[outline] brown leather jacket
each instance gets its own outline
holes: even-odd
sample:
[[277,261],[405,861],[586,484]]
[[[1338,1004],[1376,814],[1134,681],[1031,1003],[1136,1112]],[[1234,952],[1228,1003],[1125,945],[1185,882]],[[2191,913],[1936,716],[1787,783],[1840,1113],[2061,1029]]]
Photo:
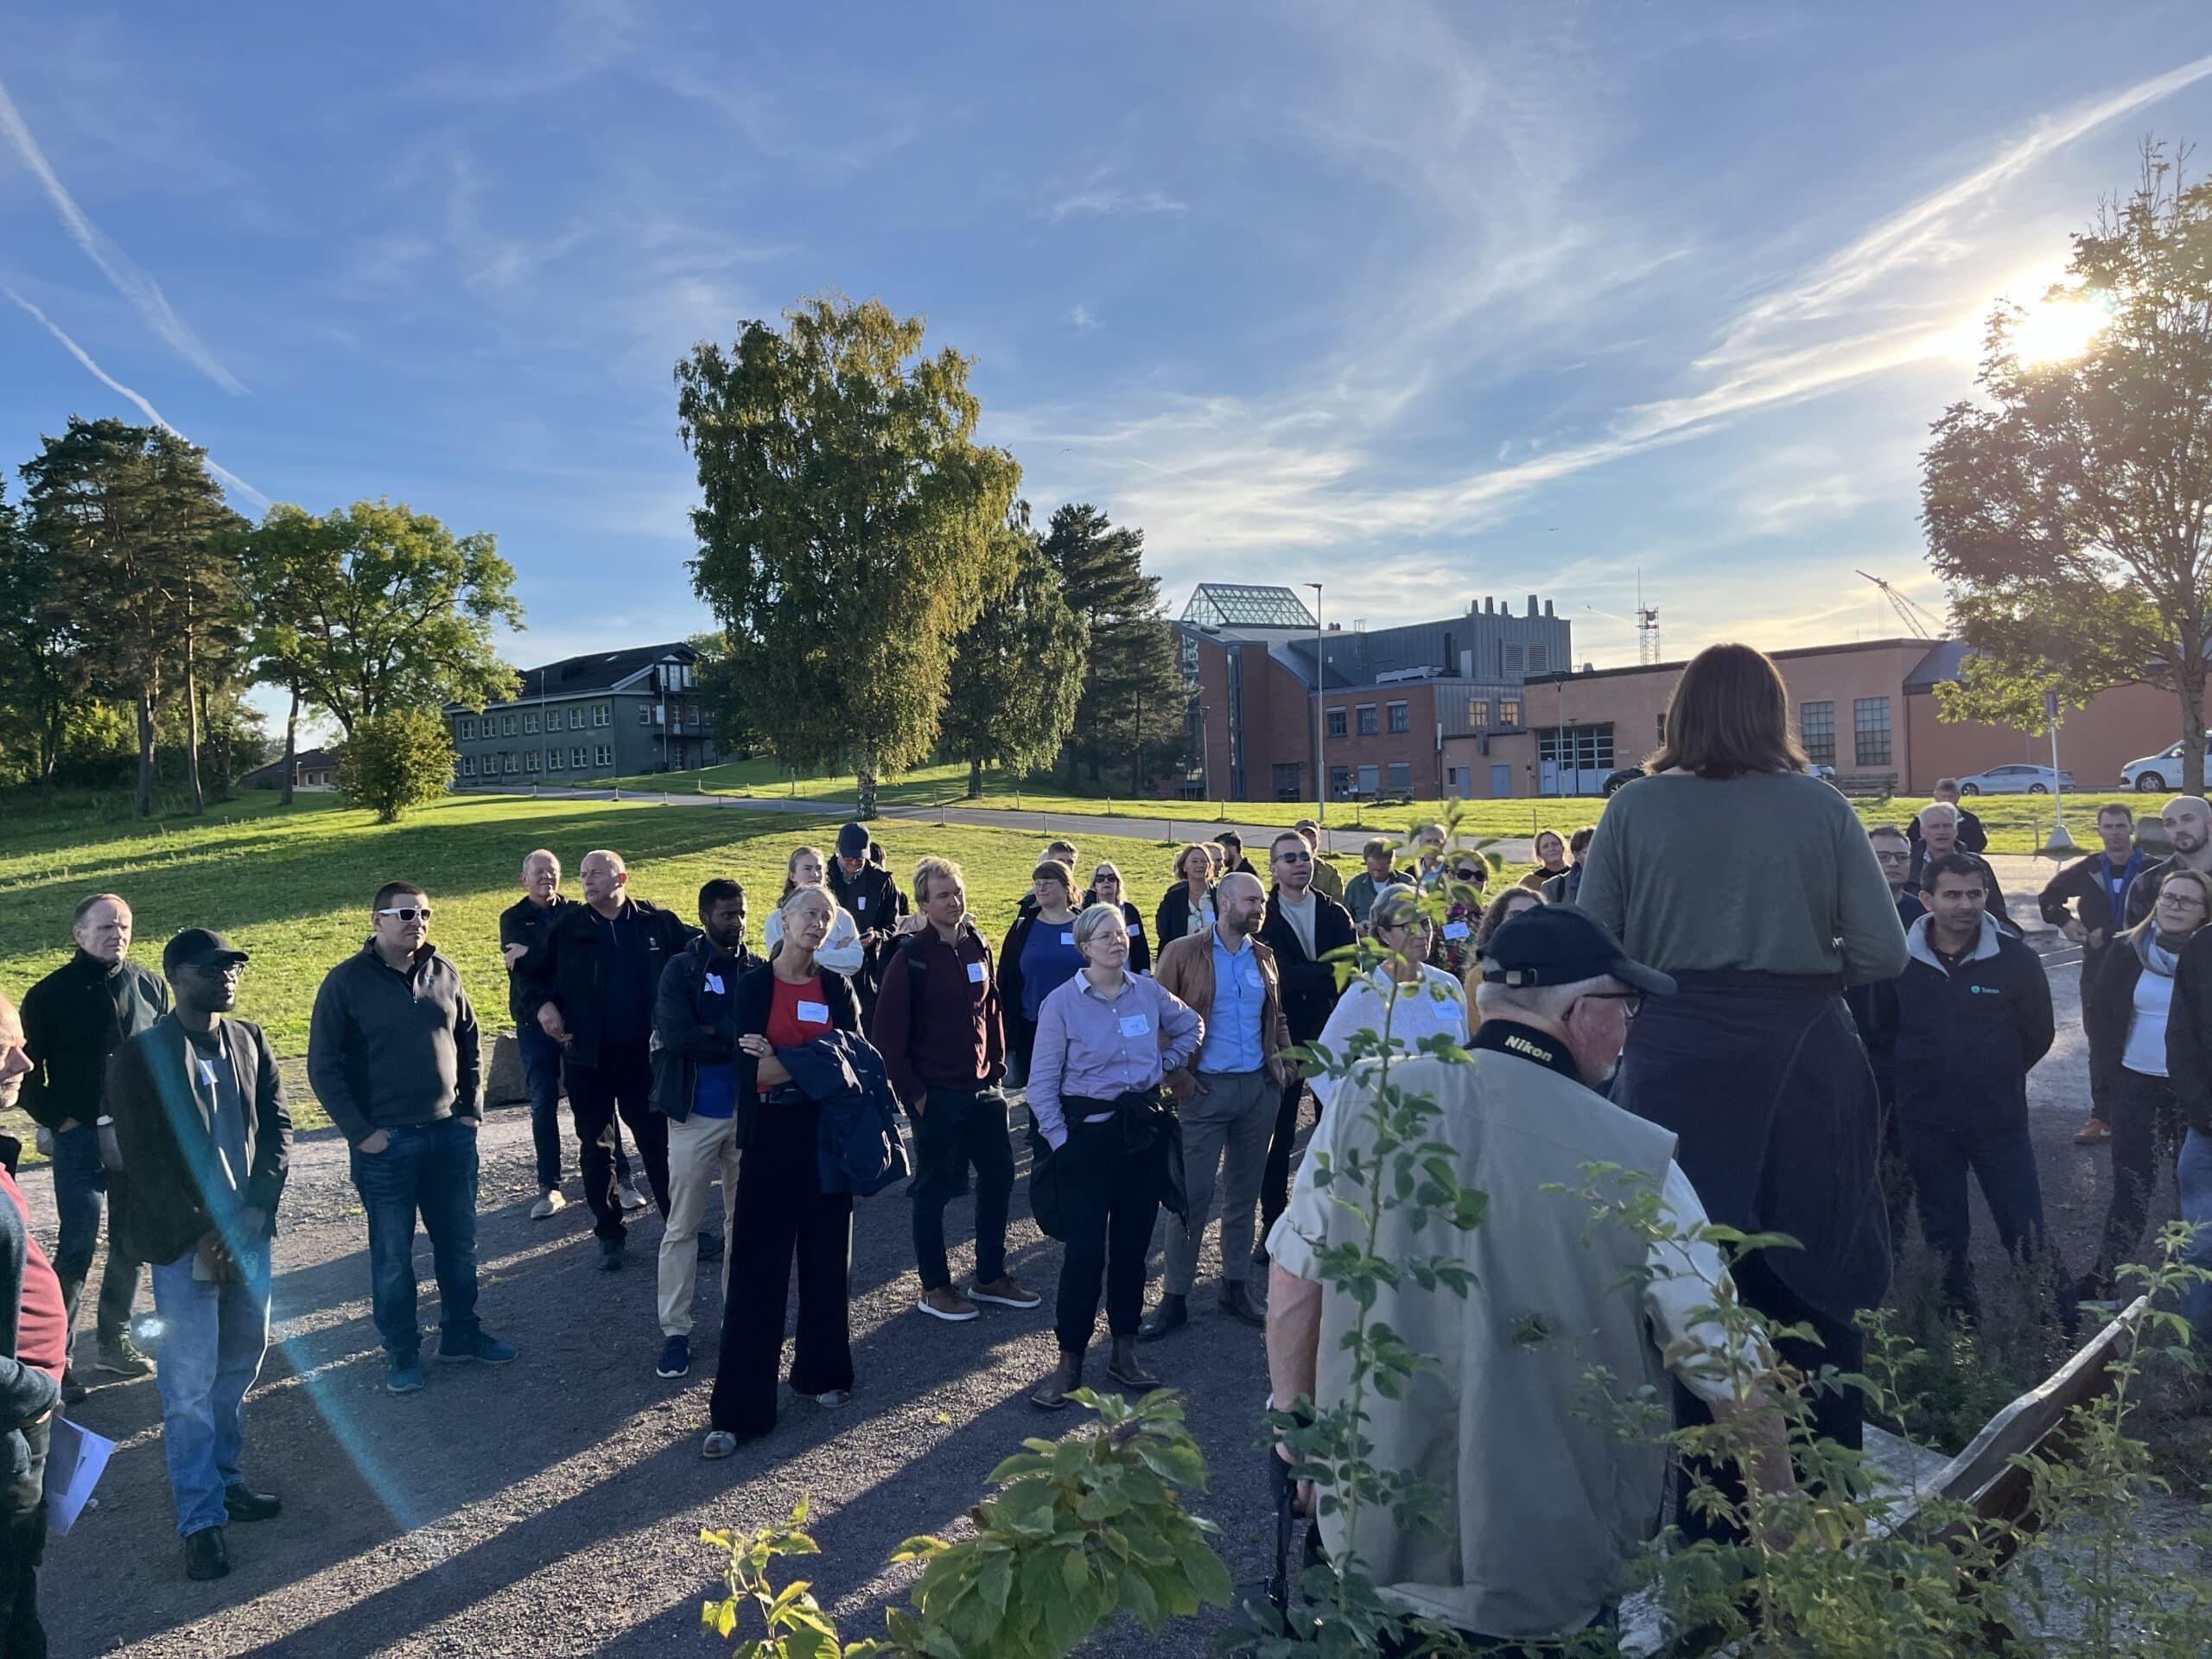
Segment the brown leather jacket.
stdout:
[[[1153,973],[1158,983],[1205,1019],[1210,1019],[1215,988],[1213,960],[1214,929],[1204,932],[1172,940],[1160,951]],[[1263,982],[1262,1042],[1268,1073],[1278,1084],[1287,1084],[1294,1072],[1290,1062],[1274,1058],[1292,1045],[1282,1008],[1279,972],[1273,950],[1255,938],[1247,945],[1255,951]],[[1168,1073],[1166,1081],[1179,1102],[1187,1102],[1198,1091],[1194,1073],[1198,1055],[1194,1053],[1190,1065],[1180,1071]]]

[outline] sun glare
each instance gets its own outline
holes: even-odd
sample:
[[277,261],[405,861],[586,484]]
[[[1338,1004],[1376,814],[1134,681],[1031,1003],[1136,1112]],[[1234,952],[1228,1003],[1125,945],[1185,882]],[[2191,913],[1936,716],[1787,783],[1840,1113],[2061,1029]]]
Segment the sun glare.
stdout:
[[2101,302],[2089,297],[2060,297],[2031,303],[2009,335],[2021,365],[2030,367],[2044,365],[2075,358],[2088,348],[2107,321],[2107,311]]

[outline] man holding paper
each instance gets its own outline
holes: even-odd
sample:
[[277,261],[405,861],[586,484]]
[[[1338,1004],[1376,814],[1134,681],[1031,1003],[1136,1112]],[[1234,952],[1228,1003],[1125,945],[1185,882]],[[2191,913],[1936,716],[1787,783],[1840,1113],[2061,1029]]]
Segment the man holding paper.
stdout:
[[[43,1656],[48,1649],[36,1608],[36,1573],[42,1557],[46,1525],[42,1486],[51,1427],[67,1356],[67,1319],[59,1278],[29,1229],[27,1205],[12,1176],[21,1142],[0,1135],[0,1452],[9,1472],[0,1482],[0,1654]],[[0,1109],[16,1105],[23,1077],[32,1069],[17,1009],[0,994]]]
[[272,1519],[282,1507],[276,1496],[254,1491],[240,1474],[244,1398],[257,1375],[267,1346],[270,1309],[270,1238],[288,1167],[292,1128],[272,1050],[258,1027],[230,1017],[248,957],[219,935],[198,927],[181,932],[165,946],[162,967],[175,1001],[173,1010],[118,1051],[110,1062],[106,1101],[115,1125],[114,1160],[131,1180],[133,1201],[122,1214],[132,1254],[151,1264],[156,1307],[164,1330],[156,1363],[163,1412],[163,1446],[189,1578],[209,1580],[229,1572],[226,1524]]

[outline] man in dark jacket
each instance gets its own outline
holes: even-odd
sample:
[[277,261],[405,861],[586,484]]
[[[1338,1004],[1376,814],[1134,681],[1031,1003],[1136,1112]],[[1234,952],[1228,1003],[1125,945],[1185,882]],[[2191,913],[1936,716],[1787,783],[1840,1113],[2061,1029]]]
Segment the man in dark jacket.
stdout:
[[423,1389],[413,1244],[417,1213],[431,1241],[441,1304],[441,1360],[508,1363],[516,1351],[484,1331],[477,1316],[476,1209],[480,1174],[476,1135],[481,1122],[481,1058],[478,1022],[456,969],[428,940],[433,908],[422,887],[391,881],[378,890],[372,909],[372,932],[361,950],[334,967],[319,990],[311,1020],[307,1071],[313,1091],[351,1146],[351,1176],[362,1198],[368,1232],[373,1317],[388,1356],[387,1389],[400,1395]]
[[[1274,956],[1279,974],[1282,1012],[1293,1045],[1312,1042],[1319,1036],[1339,996],[1333,963],[1326,960],[1331,953],[1355,944],[1355,929],[1346,909],[1314,892],[1311,886],[1312,851],[1300,836],[1289,830],[1275,836],[1269,851],[1273,885],[1258,937]],[[1282,1090],[1262,1181],[1262,1242],[1287,1204],[1292,1150],[1297,1135],[1299,1109],[1306,1084],[1295,1073]],[[1264,1267],[1265,1243],[1254,1252],[1255,1264]]]
[[[656,1375],[671,1379],[688,1374],[696,1272],[701,1261],[721,1261],[723,1295],[727,1299],[729,1268],[724,1245],[734,1205],[740,1161],[736,1135],[736,1051],[732,996],[739,977],[760,963],[745,945],[746,894],[735,880],[715,877],[699,889],[697,911],[702,931],[664,969],[654,1008],[652,1106],[667,1122],[669,1207],[658,1255],[658,1310],[664,1340]],[[709,1190],[720,1177],[725,1230],[720,1234],[700,1231]]]
[[[2038,895],[2038,909],[2045,922],[2060,927],[2068,939],[2083,949],[2079,980],[2084,994],[2085,1033],[2088,1032],[2087,992],[2126,912],[2126,898],[2131,883],[2150,861],[2134,844],[2133,812],[2126,804],[2112,804],[2099,810],[2096,821],[2102,849],[2063,868]],[[2093,1040],[2091,1057],[2093,1113],[2075,1136],[2076,1144],[2093,1144],[2111,1140],[2103,1072]]]
[[2006,934],[2019,938],[2019,929],[2010,918],[1995,872],[1980,855],[1959,843],[1963,817],[1955,805],[1939,801],[1924,809],[1915,823],[1920,827],[1920,839],[1916,842],[1909,883],[1915,893],[1924,893],[1924,875],[1928,868],[1937,860],[1955,854],[1968,858],[1981,873],[1986,897],[1986,911]]
[[[1880,1104],[1882,1148],[1879,1173],[1893,1259],[1906,1242],[1906,1213],[1912,1195],[1897,1111],[1894,1033],[1884,1022],[1894,1013],[1894,1003],[1878,1001],[1879,982],[1847,986],[1844,998],[1858,1028],[1876,1080]],[[1904,830],[1885,824],[1868,831],[1868,838],[1897,906],[1901,924],[1908,928],[1927,912],[1916,891],[1908,890],[1911,845]]]
[[1241,836],[1236,830],[1230,830],[1217,833],[1212,839],[1223,850],[1224,860],[1221,874],[1240,873],[1258,875],[1257,872],[1244,852]]
[[[1938,779],[1931,792],[1931,803],[1950,806],[1956,810],[1958,828],[1955,849],[1980,855],[1987,851],[1986,830],[1976,815],[1961,806],[1961,788],[1956,779],[1945,778]],[[1922,817],[1917,814],[1907,827],[1906,835],[1916,856],[1925,841]]]
[[[2212,1272],[2212,927],[2199,929],[2182,951],[2173,986],[2166,1029],[2168,1072],[2186,1133],[2177,1167],[2180,1218],[2195,1229],[2182,1257],[2189,1265]],[[2212,1344],[2212,1279],[2183,1288],[2178,1309],[2192,1325],[2198,1345]]]
[[[128,959],[134,923],[130,906],[117,895],[100,893],[78,903],[72,925],[77,950],[70,961],[32,986],[20,1011],[32,1068],[22,1090],[24,1109],[50,1135],[54,1198],[60,1229],[53,1262],[61,1284],[73,1344],[84,1286],[95,1253],[111,1179],[100,1160],[99,1129],[108,1058],[124,1041],[149,1027],[168,1007],[168,993],[157,976]],[[153,1368],[130,1340],[129,1327],[140,1263],[115,1243],[116,1229],[111,1219],[109,1251],[98,1299],[96,1368],[124,1379],[145,1376]],[[64,1395],[72,1401],[84,1396],[73,1373],[65,1375]],[[112,1193],[118,1211],[128,1203],[122,1182]]]
[[[29,1227],[27,1205],[13,1178],[21,1142],[0,1135],[0,1465],[9,1471],[0,1481],[0,1653],[43,1656],[48,1649],[36,1605],[37,1580],[47,1531],[43,1490],[52,1415],[60,1401],[60,1380],[67,1360],[67,1327],[59,1281]],[[16,1008],[0,994],[0,1109],[16,1105],[23,1079],[32,1069]]]
[[1904,1146],[1924,1234],[1943,1267],[1945,1296],[1952,1306],[1971,1314],[1975,1302],[1968,1251],[1971,1227],[1967,1183],[1969,1171],[1978,1179],[2005,1250],[2018,1259],[2046,1246],[2044,1218],[2026,1105],[2026,1073],[2050,1051],[2054,1037],[2052,1003],[2045,972],[2036,953],[1986,916],[1984,868],[1972,855],[1953,853],[1935,859],[1923,872],[1923,897],[1930,912],[1908,930],[1908,967],[1877,992],[1894,1037],[1896,1095]]
[[2161,811],[2162,829],[2173,853],[2166,860],[2146,866],[2129,885],[2125,897],[2122,930],[2136,925],[2149,916],[2167,873],[2183,867],[2212,875],[2212,804],[2197,797],[2176,797],[2166,803]]
[[292,1127],[273,1052],[258,1027],[230,1017],[248,955],[206,929],[189,929],[169,940],[162,968],[175,992],[175,1010],[121,1048],[110,1064],[109,1090],[118,1162],[131,1180],[134,1198],[123,1217],[134,1248],[151,1263],[156,1307],[163,1325],[156,1377],[163,1410],[163,1446],[188,1577],[207,1580],[229,1572],[226,1526],[272,1518],[281,1511],[277,1497],[252,1490],[238,1467],[244,1442],[243,1403],[266,1354],[270,1313],[270,1240],[289,1166]]
[[[913,1121],[915,1175],[910,1187],[912,1234],[921,1288],[919,1310],[943,1321],[964,1322],[979,1318],[978,1301],[1021,1309],[1038,1307],[1042,1298],[1014,1280],[1005,1268],[1006,1234],[1014,1169],[1010,1147],[1007,1102],[999,1085],[1006,1070],[1003,1025],[990,950],[968,918],[963,872],[951,861],[925,856],[914,872],[914,899],[925,923],[890,958],[874,1008],[871,1033],[891,1084]],[[944,1237],[944,1212],[948,1202],[965,1192],[971,1166],[976,1177],[975,1274],[968,1297],[953,1287]]]
[[626,864],[617,853],[595,849],[578,866],[586,902],[568,907],[549,928],[535,956],[541,959],[521,1004],[563,1051],[565,1082],[582,1152],[585,1190],[601,1248],[601,1270],[620,1268],[626,1235],[608,1145],[617,1113],[628,1127],[644,1164],[654,1200],[664,1218],[669,1211],[667,1118],[652,1109],[650,1047],[655,1005],[663,974],[691,940],[693,931],[669,910],[628,897]]
[[870,1014],[889,953],[896,947],[900,921],[908,912],[907,899],[887,868],[868,860],[870,840],[865,826],[855,822],[842,827],[826,881],[835,899],[853,917],[864,951],[863,967],[853,978],[864,1023]]

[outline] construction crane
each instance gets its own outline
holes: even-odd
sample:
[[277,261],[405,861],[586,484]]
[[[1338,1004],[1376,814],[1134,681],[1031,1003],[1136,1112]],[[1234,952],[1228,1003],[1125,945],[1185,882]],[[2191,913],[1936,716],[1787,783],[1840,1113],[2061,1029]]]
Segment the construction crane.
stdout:
[[1880,590],[1905,626],[1916,638],[1931,640],[1942,637],[1945,628],[1942,620],[1918,605],[1886,580],[1859,569],[1856,573]]

